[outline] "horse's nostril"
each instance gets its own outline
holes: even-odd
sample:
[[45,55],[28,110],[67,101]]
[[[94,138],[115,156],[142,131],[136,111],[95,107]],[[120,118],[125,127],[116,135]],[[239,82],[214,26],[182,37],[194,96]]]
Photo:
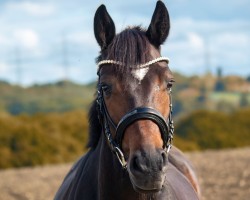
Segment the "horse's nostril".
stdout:
[[141,153],[143,152],[136,152],[130,161],[130,170],[132,173],[139,174],[145,174],[149,172],[157,173],[160,172],[165,172],[168,161],[167,153],[163,150],[158,150],[154,152]]
[[139,160],[137,156],[134,156],[133,160],[132,161],[132,166],[133,170],[137,171],[142,172],[142,169],[140,165]]

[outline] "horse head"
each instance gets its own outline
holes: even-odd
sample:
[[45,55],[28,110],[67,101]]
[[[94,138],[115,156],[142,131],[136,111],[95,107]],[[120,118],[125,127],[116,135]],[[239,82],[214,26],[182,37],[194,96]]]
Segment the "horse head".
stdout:
[[109,145],[111,149],[117,156],[123,167],[127,169],[132,184],[135,190],[142,193],[155,192],[159,191],[163,186],[168,166],[168,152],[171,146],[171,142],[173,134],[173,126],[171,116],[172,107],[170,94],[173,81],[173,76],[168,66],[168,59],[161,56],[160,47],[168,37],[170,26],[169,15],[167,9],[162,1],[158,1],[150,23],[149,28],[144,30],[140,27],[129,27],[118,34],[116,34],[114,22],[107,11],[105,6],[101,5],[96,11],[94,19],[94,31],[96,39],[101,49],[100,54],[97,60],[98,64],[98,73],[99,77],[97,102],[101,123]]

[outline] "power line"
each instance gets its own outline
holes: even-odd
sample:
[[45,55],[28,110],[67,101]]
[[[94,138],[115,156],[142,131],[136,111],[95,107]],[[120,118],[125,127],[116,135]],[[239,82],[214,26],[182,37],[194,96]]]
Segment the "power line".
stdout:
[[68,48],[68,44],[65,34],[62,34],[62,63],[64,74],[64,79],[67,80],[68,80],[69,66],[69,58],[68,60],[69,53]]
[[22,84],[22,62],[20,49],[17,47],[15,47],[14,52],[14,61],[16,69],[15,72],[16,70],[16,83],[18,84]]
[[211,71],[211,58],[210,45],[208,37],[205,41],[204,46],[204,65],[206,72],[206,73],[210,73]]

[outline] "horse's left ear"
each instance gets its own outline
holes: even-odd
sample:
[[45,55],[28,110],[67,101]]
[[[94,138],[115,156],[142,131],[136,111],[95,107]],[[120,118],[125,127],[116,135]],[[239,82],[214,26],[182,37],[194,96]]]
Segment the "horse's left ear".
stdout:
[[159,0],[156,5],[156,7],[152,17],[151,22],[147,31],[146,30],[146,34],[151,43],[157,47],[157,48],[162,44],[163,44],[166,39],[168,36],[170,28],[170,21],[168,11],[165,5],[162,1]]
[[101,5],[97,10],[94,17],[94,33],[97,41],[101,48],[101,49],[105,49],[112,41],[115,36],[115,26],[113,21],[106,9],[107,8],[103,5]]

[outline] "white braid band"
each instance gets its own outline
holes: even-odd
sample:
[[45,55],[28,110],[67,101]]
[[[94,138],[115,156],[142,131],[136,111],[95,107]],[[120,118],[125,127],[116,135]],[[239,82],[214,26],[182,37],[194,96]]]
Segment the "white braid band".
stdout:
[[100,67],[101,65],[108,64],[120,65],[121,67],[123,64],[121,62],[113,60],[103,60],[99,62],[98,62],[97,66]]
[[[137,69],[149,67],[151,65],[158,62],[163,61],[167,61],[165,62],[169,63],[169,58],[165,57],[159,57],[157,58],[152,60],[146,63],[139,65],[138,65],[135,67],[130,67],[133,68]],[[108,64],[112,64],[122,66],[123,66],[125,65],[121,62],[113,60],[103,60],[99,62],[98,61],[97,67],[98,65],[98,69],[101,65]]]

